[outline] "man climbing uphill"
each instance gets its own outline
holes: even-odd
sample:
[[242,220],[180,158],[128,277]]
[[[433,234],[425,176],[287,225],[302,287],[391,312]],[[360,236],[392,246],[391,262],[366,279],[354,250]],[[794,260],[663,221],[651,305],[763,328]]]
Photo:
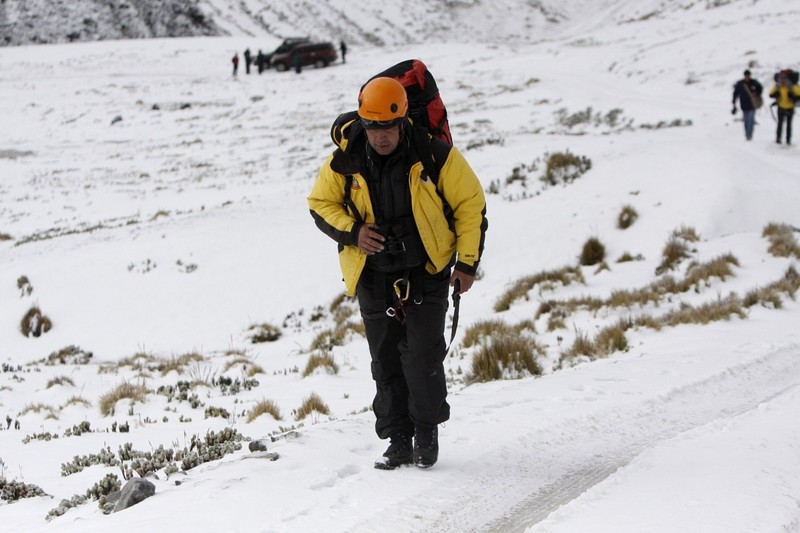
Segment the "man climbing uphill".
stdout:
[[[443,361],[447,350],[444,334],[449,284],[461,295],[473,286],[487,227],[485,200],[480,182],[457,148],[432,136],[409,120],[406,89],[395,78],[377,77],[368,82],[359,94],[357,115],[341,125],[338,120],[332,133],[339,147],[324,163],[308,199],[311,213],[318,227],[339,244],[339,257],[347,294],[358,298],[372,360],[371,371],[377,389],[373,404],[378,438],[391,440],[388,449],[375,464],[376,468],[389,469],[412,463],[423,469],[434,465],[439,457],[438,425],[450,418]],[[422,162],[432,158],[439,176],[434,180]]]

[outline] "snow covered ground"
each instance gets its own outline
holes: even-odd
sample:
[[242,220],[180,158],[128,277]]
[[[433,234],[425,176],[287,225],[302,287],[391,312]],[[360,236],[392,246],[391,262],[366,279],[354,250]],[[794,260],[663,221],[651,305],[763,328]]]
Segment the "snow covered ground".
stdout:
[[[655,315],[719,300],[776,282],[799,261],[770,254],[762,230],[771,222],[799,227],[800,155],[796,147],[774,144],[774,122],[766,108],[759,111],[754,141],[745,142],[739,115],[730,115],[731,85],[747,66],[768,88],[775,69],[800,64],[791,36],[799,10],[773,0],[680,10],[604,28],[526,45],[443,44],[351,49],[347,63],[295,73],[230,74],[233,51],[268,49],[277,42],[246,37],[114,42],[0,49],[0,236],[0,396],[0,478],[40,487],[47,495],[0,503],[0,523],[10,531],[289,531],[800,532],[800,304],[784,293],[781,307],[755,305],[725,321],[626,331],[628,349],[600,359],[557,363],[578,335],[593,335],[618,318]],[[481,278],[462,301],[459,333],[447,364],[453,418],[440,429],[441,459],[432,470],[375,471],[371,464],[387,446],[374,433],[367,342],[355,333],[331,350],[338,374],[318,370],[302,378],[314,338],[335,323],[329,306],[342,292],[334,244],[314,227],[305,201],[319,166],[333,147],[328,134],[333,117],[354,107],[359,85],[374,73],[409,56],[422,58],[434,72],[448,108],[454,139],[488,189],[489,230]],[[229,427],[250,439],[264,439],[277,461],[247,448],[182,472],[152,476],[156,495],[123,512],[106,515],[91,501],[47,521],[48,512],[121,468],[98,465],[62,477],[63,465],[106,448],[115,454],[127,442],[140,451],[189,447],[193,437]],[[560,329],[547,331],[547,315],[534,319],[541,302],[584,296],[607,298],[614,290],[640,288],[662,277],[655,274],[666,241],[681,226],[696,230],[690,256],[669,274],[682,279],[692,261],[704,263],[730,252],[738,262],[732,277],[715,278],[652,305],[574,312]],[[486,320],[535,321],[537,341],[546,347],[543,376],[466,385],[476,347],[463,347],[464,332]],[[609,268],[582,267],[585,283],[534,288],[504,312],[494,311],[499,297],[519,278],[577,263],[584,242],[592,236],[605,245]],[[546,154],[567,151],[591,159],[592,169],[569,185],[546,187],[538,180]],[[101,415],[101,398],[123,383],[144,385],[149,392],[144,402],[119,401],[111,415]],[[38,338],[22,336],[19,320],[33,304],[52,320],[52,329]],[[71,345],[93,355],[87,364],[43,364],[50,354]],[[310,393],[317,393],[331,410],[299,421],[293,416]],[[155,392],[180,381],[205,381],[191,389],[195,403]],[[276,342],[253,344],[251,325],[267,323],[282,331]],[[280,407],[282,421],[265,414],[248,423],[248,413],[265,398]],[[632,2],[604,2],[596,20],[627,20],[617,12]],[[515,168],[541,161],[524,183],[505,184]],[[640,215],[628,230],[617,229],[617,216],[626,204]],[[564,119],[590,108],[593,120],[569,127]],[[219,387],[220,377],[250,384],[234,394]],[[93,431],[75,437],[65,433],[85,421]],[[197,355],[175,371],[167,367],[188,353]],[[616,263],[625,251],[642,260]]]

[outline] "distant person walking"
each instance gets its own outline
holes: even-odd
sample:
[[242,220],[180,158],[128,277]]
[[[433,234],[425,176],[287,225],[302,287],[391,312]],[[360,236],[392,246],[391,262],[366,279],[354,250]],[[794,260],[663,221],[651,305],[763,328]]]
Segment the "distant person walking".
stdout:
[[738,98],[742,112],[746,139],[747,141],[752,139],[755,122],[755,111],[762,106],[762,96],[763,87],[758,81],[752,78],[750,70],[745,70],[743,79],[739,80],[734,86],[732,104],[733,102],[732,114],[736,115],[736,102]]
[[346,43],[342,40],[340,42],[340,51],[342,59],[342,63],[346,63],[346,59],[347,47]]
[[797,72],[786,70],[782,70],[774,76],[775,84],[771,89],[769,93],[770,97],[776,100],[772,105],[777,105],[778,111],[776,143],[781,144],[782,133],[784,122],[786,125],[786,145],[791,144],[792,124],[795,104],[800,98],[800,87],[798,87]]
[[231,60],[233,67],[233,75],[235,78],[238,74],[238,72],[239,58],[238,53],[235,53]]
[[250,69],[252,61],[251,53],[249,48],[247,48],[244,52],[244,57],[246,70],[246,74],[250,75]]
[[258,73],[261,75],[265,67],[266,57],[260,49],[259,49],[258,53],[256,57],[256,64],[258,69]]
[[297,74],[300,74],[302,70],[302,59],[300,53],[296,51],[292,53],[292,63]]

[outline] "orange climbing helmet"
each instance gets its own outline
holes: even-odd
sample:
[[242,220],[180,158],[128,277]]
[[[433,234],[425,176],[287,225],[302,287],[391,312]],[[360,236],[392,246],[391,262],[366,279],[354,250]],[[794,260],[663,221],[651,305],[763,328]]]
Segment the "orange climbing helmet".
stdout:
[[362,88],[358,101],[358,114],[365,128],[369,129],[382,128],[387,128],[399,123],[406,117],[408,110],[408,99],[405,89],[401,83],[394,78],[386,77],[378,77],[371,80]]

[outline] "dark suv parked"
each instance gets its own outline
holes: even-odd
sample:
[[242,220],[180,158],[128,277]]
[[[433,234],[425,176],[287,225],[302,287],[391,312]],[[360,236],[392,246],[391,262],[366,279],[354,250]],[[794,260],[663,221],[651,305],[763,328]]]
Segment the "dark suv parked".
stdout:
[[289,69],[294,66],[294,55],[299,53],[300,59],[301,66],[313,65],[319,68],[325,67],[336,60],[338,56],[335,48],[331,42],[323,42],[321,43],[303,43],[297,44],[287,51],[280,53],[276,50],[271,57],[271,66],[279,71],[284,71]]
[[296,46],[310,42],[310,37],[291,37],[285,39],[276,49],[269,53],[265,54],[265,68],[269,68],[272,63],[272,56],[284,54],[291,51]]

